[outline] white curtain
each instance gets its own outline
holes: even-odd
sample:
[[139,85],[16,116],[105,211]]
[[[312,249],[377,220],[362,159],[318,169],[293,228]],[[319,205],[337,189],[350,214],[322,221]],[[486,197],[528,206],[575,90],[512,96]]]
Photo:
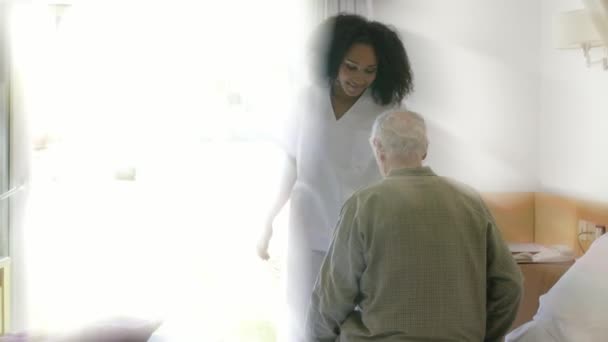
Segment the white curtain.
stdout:
[[9,90],[8,83],[8,56],[7,49],[8,45],[7,40],[7,28],[6,21],[8,17],[6,14],[7,5],[0,2],[0,255],[4,256],[8,256],[8,201],[3,199],[10,194],[9,190],[8,175],[8,160],[9,156],[8,149],[9,129],[8,104],[8,94]]
[[9,220],[8,224],[9,248],[8,254],[11,258],[11,294],[9,318],[10,316],[9,328],[14,331],[22,330],[26,327],[25,318],[27,314],[27,296],[25,287],[27,274],[26,261],[27,247],[25,241],[26,231],[25,227],[27,199],[29,191],[30,171],[30,142],[26,122],[24,99],[24,95],[21,91],[23,85],[13,76],[18,72],[13,62],[15,55],[9,54],[13,48],[13,37],[9,34],[12,28],[10,15],[14,8],[14,2],[9,2],[2,5],[2,22],[6,33],[3,49],[8,62],[6,83],[8,106],[10,140],[8,141],[10,146],[8,163],[9,176],[9,189],[20,189],[5,201],[9,203]]
[[357,14],[373,20],[373,0],[315,0],[313,3],[313,17],[316,22],[320,22],[329,17],[342,13],[346,13]]

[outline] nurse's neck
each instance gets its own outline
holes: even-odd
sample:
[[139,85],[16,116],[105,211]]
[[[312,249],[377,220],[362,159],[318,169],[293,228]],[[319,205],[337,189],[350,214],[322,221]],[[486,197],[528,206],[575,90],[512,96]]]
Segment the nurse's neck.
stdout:
[[350,96],[346,94],[340,85],[337,83],[332,87],[331,94],[331,102],[333,110],[336,120],[338,120],[354,105],[361,95],[357,96]]

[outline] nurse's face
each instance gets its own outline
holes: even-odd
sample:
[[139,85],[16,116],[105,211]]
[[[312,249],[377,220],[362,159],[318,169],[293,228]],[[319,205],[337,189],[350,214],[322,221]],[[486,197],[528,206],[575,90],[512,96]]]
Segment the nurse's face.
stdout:
[[351,46],[340,66],[337,81],[344,94],[351,97],[358,97],[372,84],[376,77],[377,73],[377,60],[375,52],[371,45],[358,43]]

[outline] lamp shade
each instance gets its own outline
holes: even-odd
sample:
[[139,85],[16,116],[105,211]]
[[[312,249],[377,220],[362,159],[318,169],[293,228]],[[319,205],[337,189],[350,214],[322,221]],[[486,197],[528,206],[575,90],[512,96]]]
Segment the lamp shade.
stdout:
[[590,47],[603,46],[603,42],[596,28],[593,23],[590,13],[586,9],[581,9],[559,13],[554,17],[553,28],[553,34],[554,46],[559,49],[564,49],[579,48],[583,45],[587,45]]
[[603,38],[605,45],[608,45],[608,0],[583,0],[585,7],[589,12],[597,30],[598,30],[600,36]]

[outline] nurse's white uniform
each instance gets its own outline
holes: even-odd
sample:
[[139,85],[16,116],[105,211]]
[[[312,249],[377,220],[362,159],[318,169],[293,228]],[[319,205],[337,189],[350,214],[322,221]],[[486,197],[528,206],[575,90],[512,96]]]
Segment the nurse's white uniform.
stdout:
[[311,87],[300,97],[284,143],[286,151],[295,162],[297,177],[290,197],[291,201],[288,240],[287,287],[287,299],[289,310],[289,325],[288,338],[290,342],[303,340],[303,331],[308,305],[315,280],[328,247],[343,203],[357,190],[381,179],[369,142],[372,125],[376,117],[391,107],[378,105],[374,102],[369,88],[340,119],[336,120],[330,98],[330,91],[328,87]]

